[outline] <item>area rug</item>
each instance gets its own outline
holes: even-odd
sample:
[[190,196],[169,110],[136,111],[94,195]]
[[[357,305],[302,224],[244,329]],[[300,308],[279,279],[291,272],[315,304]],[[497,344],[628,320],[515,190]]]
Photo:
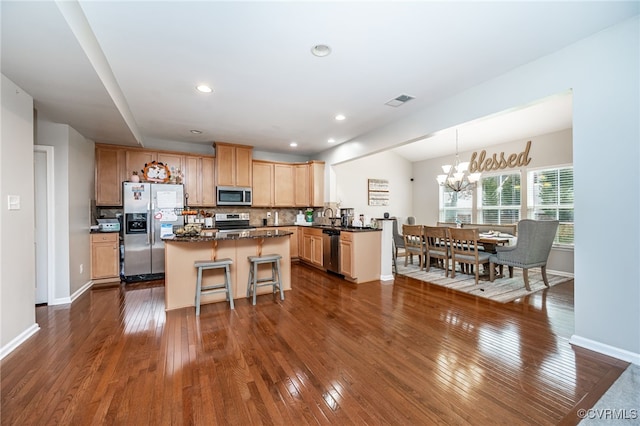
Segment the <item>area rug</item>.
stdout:
[[[514,268],[514,278],[508,278],[507,267],[504,267],[506,276],[501,278],[496,278],[493,283],[489,281],[489,277],[481,275],[477,286],[475,282],[475,276],[456,272],[455,278],[446,277],[443,269],[432,267],[429,272],[422,270],[416,265],[409,264],[405,267],[403,261],[398,261],[397,268],[398,275],[402,275],[426,282],[496,301],[502,303],[506,303],[547,288],[544,283],[539,269],[529,271],[529,280],[531,291],[526,290],[524,283],[521,269]],[[546,273],[550,286],[554,286],[568,281],[573,278]]]

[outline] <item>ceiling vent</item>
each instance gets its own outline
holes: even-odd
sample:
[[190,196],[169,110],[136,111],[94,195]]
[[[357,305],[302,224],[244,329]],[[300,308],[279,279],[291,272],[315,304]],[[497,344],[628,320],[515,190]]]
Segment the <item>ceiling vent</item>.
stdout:
[[415,98],[409,95],[403,94],[385,103],[385,105],[391,106],[393,107],[397,107]]

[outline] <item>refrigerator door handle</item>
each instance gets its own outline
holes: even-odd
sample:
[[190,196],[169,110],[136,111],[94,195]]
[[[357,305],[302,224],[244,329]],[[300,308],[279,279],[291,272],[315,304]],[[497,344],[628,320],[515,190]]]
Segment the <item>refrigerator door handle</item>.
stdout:
[[[151,237],[151,246],[155,245],[155,217],[151,218],[151,215],[150,217],[151,219],[149,223],[150,223]],[[153,203],[151,203],[151,214],[155,214],[155,207]]]
[[149,202],[147,205],[147,245],[151,245],[151,232],[152,228],[151,223],[151,206]]

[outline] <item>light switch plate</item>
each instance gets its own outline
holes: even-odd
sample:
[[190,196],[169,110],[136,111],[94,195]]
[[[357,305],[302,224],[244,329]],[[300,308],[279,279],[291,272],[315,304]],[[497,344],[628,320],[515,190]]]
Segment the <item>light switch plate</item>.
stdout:
[[8,210],[20,210],[20,196],[16,195],[8,195]]

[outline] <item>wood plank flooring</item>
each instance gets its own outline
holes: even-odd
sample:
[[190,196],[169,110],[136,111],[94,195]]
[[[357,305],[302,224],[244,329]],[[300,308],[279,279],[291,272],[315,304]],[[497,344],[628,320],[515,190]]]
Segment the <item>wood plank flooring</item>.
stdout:
[[626,367],[627,363],[573,347],[567,342],[573,331],[573,282],[560,285],[509,304],[496,303],[400,276],[391,284],[375,282],[356,285],[296,263],[292,269],[292,290],[286,293],[284,302],[269,295],[259,296],[257,306],[239,299],[233,312],[226,303],[203,305],[199,319],[192,308],[165,312],[163,282],[133,284],[91,290],[69,306],[39,307],[35,310],[41,330],[1,362],[1,420],[3,425],[71,424],[176,425],[392,424],[397,425],[440,424],[578,424],[577,409],[591,407]]

